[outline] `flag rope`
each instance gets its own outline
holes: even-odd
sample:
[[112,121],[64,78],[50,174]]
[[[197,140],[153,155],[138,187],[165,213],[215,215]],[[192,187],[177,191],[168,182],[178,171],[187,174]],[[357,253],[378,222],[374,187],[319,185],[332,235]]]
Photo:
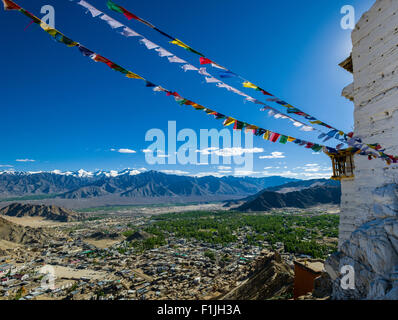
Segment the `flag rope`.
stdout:
[[[332,130],[327,134],[321,134],[318,138],[325,138],[324,142],[334,137],[338,140],[345,142],[351,146],[359,146],[360,144],[362,150],[365,151],[370,148],[379,152],[385,151],[379,143],[373,144],[366,144],[362,143],[361,139],[357,137],[353,137],[353,131],[347,134],[343,131],[336,128],[304,112],[258,86],[236,73],[208,58],[203,54],[184,43],[180,40],[162,31],[149,22],[141,18],[124,8],[118,5],[111,0],[107,0],[107,5],[110,10],[124,14],[128,20],[134,19],[150,27],[165,36],[171,39],[170,43],[181,47],[190,52],[200,56],[200,64],[203,65],[210,64],[212,67],[220,69],[227,74],[226,77],[233,77],[241,79],[244,87],[251,88],[261,92],[267,96],[271,96],[266,100],[274,102],[288,109],[288,113],[292,113],[304,117],[312,124],[316,124]],[[337,137],[343,137],[340,139]]]
[[[204,68],[199,69],[196,67],[188,63],[173,53],[166,50],[152,41],[118,21],[108,16],[88,2],[83,0],[77,2],[73,0],[69,0],[88,10],[94,18],[98,17],[106,22],[113,30],[126,37],[138,38],[141,43],[145,44],[148,50],[154,50],[158,52],[160,57],[167,57],[170,63],[176,62],[184,65],[180,68],[186,71],[190,70],[197,71],[198,74],[205,78],[206,83],[215,83],[218,88],[223,88],[240,96],[245,97],[246,101],[256,104],[262,105],[261,111],[268,111],[268,115],[272,116],[276,119],[288,119],[296,127],[303,131],[319,131],[322,135],[322,131],[312,126],[295,119],[292,117],[272,107],[261,101],[256,99],[251,96],[244,93],[232,86],[228,85],[211,74]],[[338,141],[346,143],[347,142],[336,138]],[[121,32],[116,30],[121,30],[123,27]]]
[[[234,123],[234,130],[241,130],[246,128],[246,131],[250,131],[257,136],[263,136],[264,139],[274,142],[278,141],[283,144],[289,142],[293,142],[308,149],[312,149],[316,152],[322,150],[327,154],[339,153],[336,149],[325,146],[278,133],[246,123],[236,119],[200,105],[190,100],[184,98],[177,93],[163,88],[128,70],[115,63],[67,37],[59,31],[51,27],[29,12],[10,0],[3,0],[5,10],[16,10],[22,13],[37,24],[57,41],[71,47],[77,47],[84,56],[89,57],[94,61],[104,63],[114,70],[123,74],[128,78],[133,79],[139,79],[145,81],[147,87],[152,87],[154,91],[159,91],[166,92],[166,96],[173,96],[177,103],[181,105],[187,105],[191,106],[197,110],[201,110],[210,115],[214,115],[215,119],[225,119],[223,125],[227,126]],[[369,158],[383,158],[389,165],[393,160],[394,164],[398,162],[398,157],[394,157],[386,154],[379,150],[378,154],[369,149],[365,151],[353,146],[346,150],[363,155],[367,155]]]

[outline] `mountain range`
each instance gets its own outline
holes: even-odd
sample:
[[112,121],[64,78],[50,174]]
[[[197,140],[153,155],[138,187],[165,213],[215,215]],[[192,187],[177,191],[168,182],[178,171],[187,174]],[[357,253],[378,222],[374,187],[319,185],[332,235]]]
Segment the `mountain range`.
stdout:
[[272,187],[299,180],[279,176],[259,178],[249,177],[238,177],[230,176],[221,178],[212,176],[196,177],[167,174],[155,171],[141,171],[128,169],[119,172],[115,171],[99,171],[94,173],[83,170],[72,172],[61,172],[57,171],[29,173],[23,172],[0,172],[0,200],[18,200],[18,196],[28,199],[41,199],[48,198],[72,200],[101,198],[136,199],[151,199],[160,198],[165,199],[186,198],[206,200],[208,198],[215,200],[241,197],[254,194],[266,188]]

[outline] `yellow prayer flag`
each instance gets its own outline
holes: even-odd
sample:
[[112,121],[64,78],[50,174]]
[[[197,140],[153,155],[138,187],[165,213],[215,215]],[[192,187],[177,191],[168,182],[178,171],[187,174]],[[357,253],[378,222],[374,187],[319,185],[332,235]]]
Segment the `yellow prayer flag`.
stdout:
[[271,133],[268,129],[264,134],[263,138],[266,140],[269,140]]
[[190,49],[190,47],[189,46],[185,44],[181,41],[177,39],[174,39],[174,40],[169,43],[171,43],[179,46],[186,49]]
[[41,28],[52,36],[54,37],[57,33],[57,31],[53,28],[47,24],[43,22],[41,22],[40,25]]
[[311,124],[320,124],[323,122],[319,120],[315,120],[317,121],[310,121]]
[[292,142],[296,140],[297,139],[289,136],[287,140],[288,142]]
[[243,83],[243,86],[247,88],[257,89],[259,88],[255,85],[247,81]]
[[230,117],[228,117],[224,122],[224,126],[228,126],[235,122],[235,119],[234,119]]
[[193,103],[192,106],[193,107],[197,110],[202,110],[206,108],[196,103]]
[[136,74],[131,72],[129,72],[126,74],[126,78],[127,77],[131,79],[143,79],[143,78]]

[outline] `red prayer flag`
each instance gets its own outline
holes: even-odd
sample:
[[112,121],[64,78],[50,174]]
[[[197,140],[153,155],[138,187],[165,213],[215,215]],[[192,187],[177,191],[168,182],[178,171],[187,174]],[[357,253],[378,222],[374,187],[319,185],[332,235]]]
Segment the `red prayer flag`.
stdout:
[[21,8],[21,7],[12,1],[10,0],[3,0],[4,8],[6,10],[20,10]]
[[168,96],[172,96],[179,97],[180,95],[176,92],[170,92],[170,91],[165,94]]
[[276,142],[280,136],[281,135],[277,133],[273,133],[271,136],[270,140],[273,142]]
[[108,59],[106,58],[101,56],[101,55],[96,54],[94,58],[92,59],[97,62],[101,62],[105,63],[109,65],[109,63],[113,63]]
[[261,88],[261,92],[265,95],[273,96],[271,95],[273,94],[271,94],[266,91],[262,89]]
[[314,145],[314,143],[308,142],[306,146],[304,147],[307,148],[312,148]]
[[213,63],[210,59],[204,57],[200,57],[200,63],[201,65]]
[[118,6],[122,9],[123,13],[128,20],[134,19],[139,20],[139,18],[135,15],[132,13],[128,11],[122,7]]

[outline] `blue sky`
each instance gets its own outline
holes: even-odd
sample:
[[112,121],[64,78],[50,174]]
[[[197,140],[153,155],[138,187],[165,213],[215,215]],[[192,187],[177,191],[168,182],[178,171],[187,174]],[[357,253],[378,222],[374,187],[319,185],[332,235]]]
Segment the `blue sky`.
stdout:
[[[144,139],[148,130],[158,128],[167,132],[168,121],[176,121],[178,130],[190,128],[199,133],[200,129],[222,129],[222,121],[216,120],[202,112],[179,106],[169,97],[146,88],[142,81],[125,78],[102,64],[93,62],[81,55],[76,48],[69,48],[56,42],[35,24],[25,29],[30,19],[17,12],[0,10],[0,30],[3,48],[0,52],[1,87],[0,170],[32,171],[49,170],[120,170],[126,168],[142,168],[193,175],[218,174],[233,174],[240,169],[229,165],[148,165],[143,151],[151,144]],[[161,1],[136,1],[118,0],[116,2],[218,62],[306,112],[346,132],[353,130],[353,104],[341,96],[342,89],[352,81],[352,75],[337,66],[351,53],[350,31],[340,28],[341,6],[349,4],[355,7],[356,20],[374,4],[372,0],[295,1],[233,0],[203,0],[199,2],[177,0]],[[55,27],[69,37],[130,70],[191,100],[241,120],[296,137],[320,142],[314,134],[300,131],[291,126],[288,121],[270,118],[255,105],[230,92],[205,83],[203,78],[193,71],[184,72],[176,65],[148,50],[134,38],[126,38],[118,34],[103,21],[88,14],[79,6],[66,0],[43,0],[38,1],[18,0],[18,4],[39,17],[41,6],[48,4],[55,8]],[[291,143],[284,145],[254,137],[254,166],[251,175],[259,176],[276,174],[300,178],[325,176],[329,175],[330,161],[325,154],[317,154]],[[168,44],[167,39],[136,21],[128,21],[121,15],[107,9],[105,0],[89,0],[88,2],[164,48],[199,67],[198,57],[178,47]],[[263,101],[263,95],[250,89],[246,89],[233,79],[226,79],[227,83]],[[209,72],[216,73],[210,66]]]

